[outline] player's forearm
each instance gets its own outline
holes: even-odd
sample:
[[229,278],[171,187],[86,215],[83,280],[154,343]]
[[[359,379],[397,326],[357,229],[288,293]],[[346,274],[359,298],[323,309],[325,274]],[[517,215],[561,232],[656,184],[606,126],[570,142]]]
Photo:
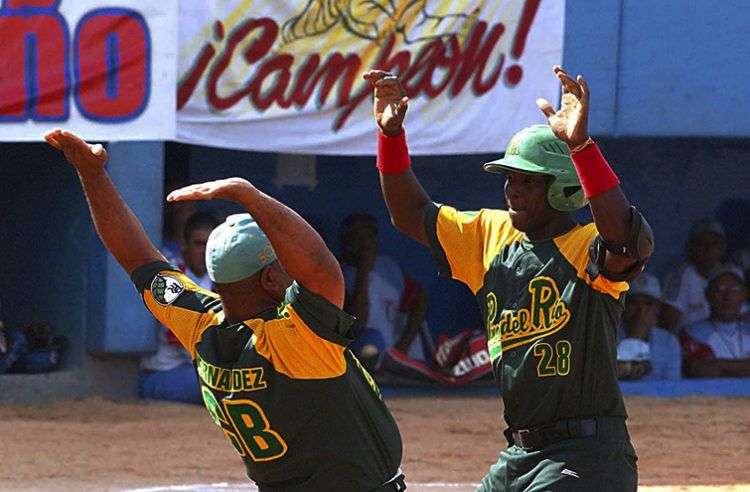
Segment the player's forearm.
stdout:
[[571,156],[585,195],[589,200],[592,213],[598,231],[602,238],[609,242],[619,244],[625,242],[628,236],[630,221],[630,204],[619,186],[620,181],[595,143],[590,139],[580,148],[572,150]]
[[119,193],[104,169],[93,172],[79,174],[94,225],[98,235],[106,247],[122,267],[129,274],[143,264],[155,261],[166,261],[164,257],[151,242],[140,223]]
[[624,243],[627,239],[630,226],[630,204],[619,186],[590,199],[590,206],[592,213],[598,232],[606,241],[618,244]]
[[425,206],[432,202],[412,171],[409,170],[401,174],[396,175],[380,174],[381,189],[393,224],[399,231],[427,246],[428,242],[424,224],[425,216]]
[[398,230],[415,240],[423,244],[428,245],[427,236],[424,225],[425,206],[431,201],[429,197],[410,168],[411,162],[406,141],[406,132],[402,129],[400,133],[394,136],[387,136],[380,130],[377,134],[377,165],[380,175],[381,189],[393,223]]
[[323,297],[339,307],[343,307],[344,295],[344,285],[343,276],[339,264],[318,233],[298,214],[283,204],[250,185],[242,191],[235,201],[244,207],[253,217],[267,236],[281,264],[289,275],[310,290]]
[[611,272],[626,272],[639,262],[645,262],[653,250],[653,237],[645,220],[636,210],[632,209],[630,203],[619,185],[620,181],[595,143],[589,139],[583,146],[571,150],[571,156],[585,195],[589,200],[592,213],[598,232],[607,244],[611,254],[607,254],[606,261],[607,270]]

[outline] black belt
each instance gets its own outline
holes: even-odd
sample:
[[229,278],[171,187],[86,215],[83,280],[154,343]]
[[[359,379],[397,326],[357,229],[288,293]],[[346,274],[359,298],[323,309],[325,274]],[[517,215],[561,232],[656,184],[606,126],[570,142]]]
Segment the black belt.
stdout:
[[[307,481],[311,477],[302,477],[281,482],[267,483],[256,483],[260,491],[267,490],[278,490],[287,488],[300,486],[303,482]],[[400,492],[406,490],[405,475],[401,473],[384,484],[371,491],[372,492]]]
[[406,490],[405,475],[401,473],[390,481],[374,490],[373,492],[400,492]]
[[613,417],[598,417],[589,419],[572,419],[562,420],[527,429],[506,429],[505,433],[510,445],[514,444],[526,450],[535,450],[565,440],[574,438],[593,437],[604,432],[618,438],[628,438],[627,432],[623,418]]

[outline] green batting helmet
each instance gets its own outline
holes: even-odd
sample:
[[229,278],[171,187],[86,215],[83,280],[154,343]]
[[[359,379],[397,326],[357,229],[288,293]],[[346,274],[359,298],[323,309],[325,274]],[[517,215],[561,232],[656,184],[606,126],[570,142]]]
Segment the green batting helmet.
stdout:
[[565,212],[573,211],[581,208],[587,204],[579,179],[570,157],[569,149],[565,143],[556,137],[548,125],[534,125],[520,131],[513,136],[508,145],[503,158],[483,164],[484,171],[495,173],[501,173],[510,170],[527,173],[548,175],[554,177],[548,189],[548,202],[553,209]]

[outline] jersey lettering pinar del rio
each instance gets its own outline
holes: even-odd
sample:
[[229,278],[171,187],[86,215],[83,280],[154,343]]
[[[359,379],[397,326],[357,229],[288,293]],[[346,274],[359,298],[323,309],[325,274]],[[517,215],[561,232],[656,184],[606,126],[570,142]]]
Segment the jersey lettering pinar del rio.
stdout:
[[594,224],[578,225],[563,235],[545,241],[533,242],[513,227],[507,211],[484,209],[478,212],[461,212],[446,205],[427,208],[426,226],[432,249],[441,271],[466,284],[477,297],[487,331],[488,347],[495,377],[502,393],[507,424],[512,428],[523,429],[563,419],[599,416],[625,416],[625,408],[616,378],[616,328],[623,309],[622,293],[628,289],[627,282],[613,282],[600,275],[593,281],[585,271],[589,258],[588,247],[597,234]]
[[387,409],[373,380],[346,347],[351,340],[349,330],[354,318],[295,282],[287,291],[285,300],[278,308],[241,323],[230,324],[224,320],[220,299],[216,294],[199,288],[186,276],[164,263],[152,263],[133,272],[133,281],[142,294],[146,305],[159,321],[169,328],[193,357],[205,405],[212,419],[242,457],[249,477],[260,485],[262,491],[369,491],[388,481],[396,474],[401,460],[402,444],[396,423]]

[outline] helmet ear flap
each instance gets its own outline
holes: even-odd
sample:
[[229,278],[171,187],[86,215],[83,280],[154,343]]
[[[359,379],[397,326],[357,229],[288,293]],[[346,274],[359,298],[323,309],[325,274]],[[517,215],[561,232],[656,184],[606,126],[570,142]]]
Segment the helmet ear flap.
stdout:
[[547,196],[548,202],[553,209],[563,212],[569,212],[577,210],[586,205],[588,201],[585,197],[582,188],[580,184],[563,186],[555,176],[549,186]]

